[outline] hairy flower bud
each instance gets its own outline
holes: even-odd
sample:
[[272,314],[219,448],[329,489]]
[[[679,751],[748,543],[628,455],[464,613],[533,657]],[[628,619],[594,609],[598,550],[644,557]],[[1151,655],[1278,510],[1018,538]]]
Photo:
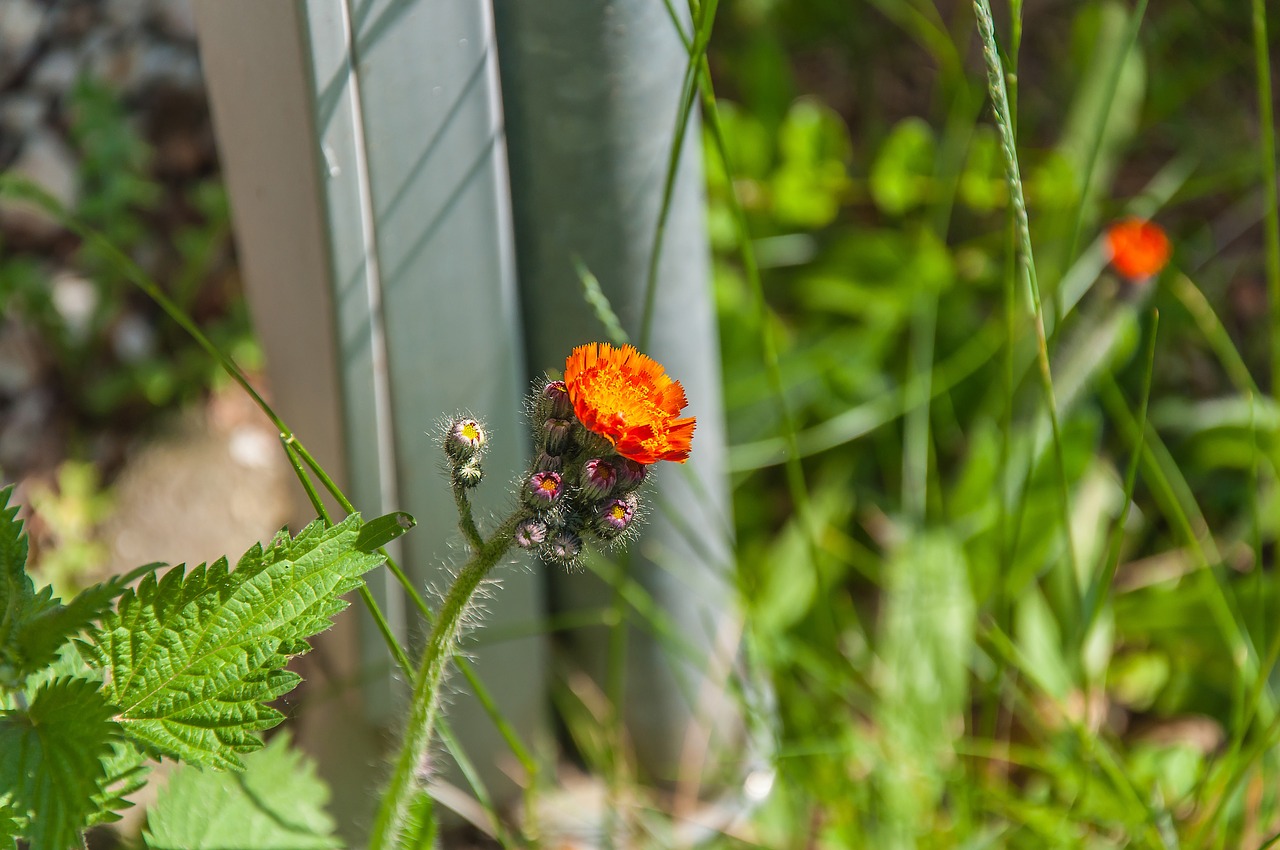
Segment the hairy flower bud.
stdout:
[[561,419],[567,419],[573,416],[573,406],[568,394],[565,381],[553,381],[546,384],[540,393],[539,401],[545,417]]
[[612,492],[618,481],[618,473],[614,465],[600,458],[592,458],[584,463],[581,479],[581,489],[584,497],[592,501],[604,498]]
[[624,457],[619,457],[612,461],[618,473],[618,483],[614,493],[628,493],[638,488],[644,481],[647,475],[648,466]]
[[465,418],[459,418],[452,421],[445,436],[444,447],[447,454],[456,463],[460,464],[476,457],[484,447],[487,439],[484,429],[475,419]]
[[541,550],[544,556],[551,560],[566,564],[573,562],[582,551],[582,539],[576,534],[567,530],[562,530],[549,539],[543,546]]
[[546,453],[553,456],[563,455],[572,445],[572,423],[569,419],[550,418],[543,424],[545,437],[544,444]]
[[637,496],[628,493],[625,497],[608,500],[601,509],[595,524],[595,530],[604,539],[615,539],[626,531],[633,524],[638,506]]
[[533,518],[522,521],[516,528],[513,539],[517,546],[524,549],[530,549],[546,541],[547,531],[546,523]]
[[563,462],[561,457],[551,455],[544,451],[534,460],[533,470],[537,472],[544,471],[560,472],[562,470]]
[[550,507],[559,500],[564,491],[563,479],[559,473],[552,471],[539,471],[530,476],[523,490],[526,502],[532,506],[540,509]]
[[458,464],[452,469],[452,477],[455,485],[467,489],[473,488],[479,484],[483,477],[483,470],[478,457],[474,457]]

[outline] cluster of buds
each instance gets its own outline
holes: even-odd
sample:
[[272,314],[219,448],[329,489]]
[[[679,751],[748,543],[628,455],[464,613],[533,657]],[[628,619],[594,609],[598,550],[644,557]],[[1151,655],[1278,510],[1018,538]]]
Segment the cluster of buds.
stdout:
[[479,484],[483,476],[481,461],[487,438],[483,426],[474,418],[456,418],[447,424],[443,439],[444,449],[449,462],[451,480],[454,486],[470,490]]
[[622,538],[635,524],[640,503],[636,492],[646,477],[646,465],[619,455],[607,438],[590,431],[576,418],[564,381],[549,381],[537,394],[532,407],[532,424],[536,442],[532,467],[520,490],[525,513],[515,531],[515,544],[538,552],[543,558],[560,563],[572,563],[580,556],[585,539],[609,544]]
[[[660,364],[628,345],[617,348],[604,342],[577,346],[566,360],[564,380],[548,380],[534,395],[530,417],[535,447],[531,466],[519,485],[519,507],[509,521],[510,541],[549,560],[570,565],[580,557],[585,540],[609,544],[622,540],[635,525],[641,508],[637,492],[646,477],[648,466],[660,460],[684,463],[689,454],[696,419],[679,415],[687,403],[682,384],[668,377]],[[481,458],[486,439],[483,427],[473,418],[456,418],[444,426],[443,441],[463,525],[473,539],[479,537],[472,520],[467,492],[482,479]]]

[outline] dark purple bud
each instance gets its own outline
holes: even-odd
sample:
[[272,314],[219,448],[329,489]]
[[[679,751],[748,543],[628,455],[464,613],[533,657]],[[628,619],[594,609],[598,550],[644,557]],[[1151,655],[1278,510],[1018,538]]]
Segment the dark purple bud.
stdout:
[[542,550],[545,557],[558,562],[567,564],[573,562],[582,551],[582,541],[580,537],[572,532],[564,530],[557,533],[543,545]]
[[572,444],[572,422],[566,419],[550,418],[544,423],[545,439],[544,444],[546,453],[555,456],[563,455]]
[[618,457],[613,462],[617,468],[618,480],[617,492],[625,493],[637,489],[645,480],[647,473],[648,466],[628,458]]
[[545,385],[541,393],[541,400],[547,417],[562,419],[573,417],[573,406],[568,394],[566,385],[564,381],[552,381]]
[[618,481],[618,472],[613,464],[600,458],[592,458],[584,463],[581,479],[581,487],[583,495],[586,499],[592,501],[604,498],[612,492]]
[[562,458],[551,455],[544,451],[540,453],[534,464],[534,471],[547,471],[560,472],[562,469]]
[[534,473],[527,482],[524,491],[527,502],[536,508],[545,508],[555,504],[563,493],[564,488],[561,475],[553,471],[540,471]]
[[526,519],[517,526],[514,535],[514,543],[524,549],[531,549],[545,541],[547,533],[547,527],[542,521],[535,519]]

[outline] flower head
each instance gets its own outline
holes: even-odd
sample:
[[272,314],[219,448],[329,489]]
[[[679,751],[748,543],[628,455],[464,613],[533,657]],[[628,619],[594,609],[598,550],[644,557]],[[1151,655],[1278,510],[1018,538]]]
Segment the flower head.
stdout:
[[1136,218],[1129,218],[1112,225],[1107,232],[1106,237],[1111,256],[1111,262],[1120,275],[1133,282],[1142,282],[1159,273],[1169,260],[1171,249],[1168,237],[1160,226],[1152,222]]
[[660,460],[684,462],[689,453],[696,418],[678,416],[687,403],[682,385],[668,377],[660,364],[628,345],[617,349],[606,343],[591,343],[574,349],[566,361],[565,385],[576,416],[587,430],[605,437],[621,455],[642,464],[650,464]]

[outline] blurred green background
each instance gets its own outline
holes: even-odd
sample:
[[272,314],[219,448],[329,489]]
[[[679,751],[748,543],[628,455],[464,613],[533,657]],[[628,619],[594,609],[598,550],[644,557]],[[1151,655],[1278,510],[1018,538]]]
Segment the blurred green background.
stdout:
[[[727,0],[717,9],[708,58],[718,101],[704,120],[707,190],[734,482],[739,580],[748,615],[749,661],[775,688],[777,781],[760,808],[712,842],[721,847],[1264,847],[1280,830],[1275,661],[1279,652],[1276,475],[1280,452],[1270,353],[1280,330],[1268,291],[1268,154],[1259,97],[1278,51],[1280,20],[1241,0],[998,3],[994,13],[1010,88],[1060,425],[1054,437],[1036,363],[1035,320],[1017,270],[1009,191],[971,4],[944,0]],[[95,534],[133,435],[168,411],[209,397],[214,366],[105,264],[59,233],[34,232],[0,215],[0,469],[38,494],[31,507],[50,537],[43,565],[70,585],[93,569]],[[117,80],[87,59],[19,139],[12,117],[52,53],[90,50],[68,24],[0,76],[1,166],[18,170],[36,135],[52,134],[74,163],[74,210],[147,268],[243,364],[258,360],[237,286],[225,201],[212,151],[174,166],[163,126],[148,118],[165,86],[189,91],[191,138],[208,133],[198,85]],[[1155,219],[1174,244],[1171,266],[1148,283],[1125,281],[1107,268],[1104,228],[1129,214]],[[143,37],[192,52],[192,36],[154,10],[139,25]],[[67,4],[107,27],[109,5]],[[777,346],[781,399],[768,376],[770,342]],[[80,282],[62,295],[47,282],[73,270]],[[757,263],[765,304],[758,306],[751,264]],[[801,461],[784,463],[793,440]]]

